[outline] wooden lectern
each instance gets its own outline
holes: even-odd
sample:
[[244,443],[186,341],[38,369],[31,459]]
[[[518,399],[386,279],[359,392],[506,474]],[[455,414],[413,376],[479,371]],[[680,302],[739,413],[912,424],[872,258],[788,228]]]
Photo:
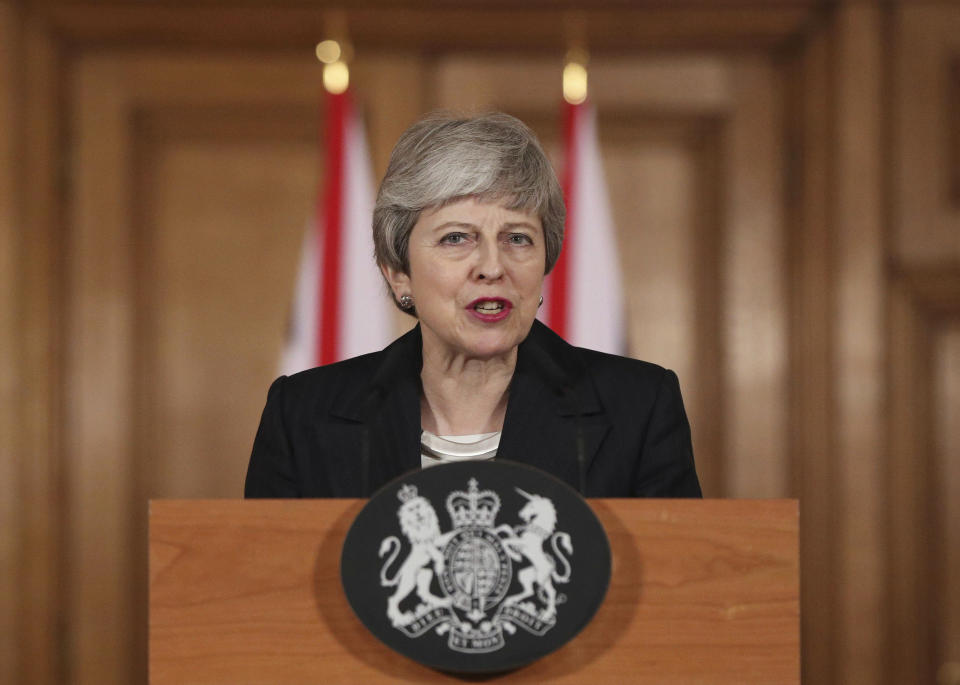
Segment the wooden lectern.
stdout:
[[[373,637],[352,613],[339,583],[340,545],[363,500],[151,501],[149,556],[149,673],[151,684],[340,683],[463,682],[460,678],[428,669],[393,652]],[[590,624],[566,646],[529,666],[485,681],[540,683],[766,683],[783,685],[800,681],[798,513],[797,500],[638,500],[596,499],[589,502],[607,530],[613,553],[612,580],[606,600]]]

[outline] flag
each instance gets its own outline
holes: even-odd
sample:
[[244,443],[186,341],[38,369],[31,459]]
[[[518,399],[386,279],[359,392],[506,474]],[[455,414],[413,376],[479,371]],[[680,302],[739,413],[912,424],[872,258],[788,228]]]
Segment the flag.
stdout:
[[617,244],[599,147],[595,110],[589,102],[576,105],[564,102],[564,154],[563,185],[567,214],[563,250],[544,286],[544,304],[539,313],[541,320],[572,344],[611,353],[625,354],[627,345],[624,303]]
[[393,337],[392,311],[382,278],[373,257],[372,220],[374,201],[373,178],[368,149],[362,122],[352,103],[349,90],[340,94],[326,94],[326,181],[323,194],[318,196],[316,216],[306,230],[287,339],[281,362],[281,373],[290,374],[311,367],[382,349]]

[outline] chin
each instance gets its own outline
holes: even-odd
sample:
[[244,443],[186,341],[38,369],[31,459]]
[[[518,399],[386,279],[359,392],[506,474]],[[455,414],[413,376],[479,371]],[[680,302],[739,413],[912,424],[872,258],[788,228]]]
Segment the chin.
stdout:
[[520,341],[513,338],[509,339],[499,338],[498,339],[478,340],[469,341],[464,347],[464,352],[470,357],[478,359],[491,359],[509,354],[516,349]]

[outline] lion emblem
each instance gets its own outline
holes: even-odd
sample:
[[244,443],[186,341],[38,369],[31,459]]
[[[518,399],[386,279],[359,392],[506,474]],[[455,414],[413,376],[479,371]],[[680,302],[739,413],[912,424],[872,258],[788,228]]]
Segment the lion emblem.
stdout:
[[414,612],[400,610],[400,605],[415,589],[423,605],[419,610],[450,607],[451,599],[436,596],[430,588],[435,575],[444,571],[444,558],[442,549],[453,533],[441,534],[438,517],[431,503],[424,497],[417,495],[416,487],[406,485],[397,494],[402,503],[398,513],[401,530],[408,540],[411,550],[396,573],[390,578],[387,574],[400,552],[402,542],[395,536],[390,536],[381,543],[379,553],[380,559],[389,554],[382,567],[380,578],[383,587],[397,587],[388,600],[387,616],[395,627],[410,624],[415,618]]

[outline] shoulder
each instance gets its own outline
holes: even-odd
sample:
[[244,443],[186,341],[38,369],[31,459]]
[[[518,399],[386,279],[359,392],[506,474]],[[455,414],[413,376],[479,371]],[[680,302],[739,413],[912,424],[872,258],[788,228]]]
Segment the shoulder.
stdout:
[[376,371],[383,351],[366,354],[326,365],[305,370],[282,378],[285,391],[292,394],[306,395],[344,385],[357,383],[370,378]]
[[328,415],[351,414],[351,407],[357,402],[355,398],[360,390],[368,386],[378,367],[383,352],[375,352],[348,359],[343,361],[309,369],[287,376],[280,376],[273,383],[268,391],[267,406],[277,410],[290,421],[304,420],[309,422]]
[[284,395],[283,405],[302,413],[316,415],[330,412],[344,418],[356,418],[360,416],[367,401],[373,393],[394,386],[411,374],[415,376],[419,373],[421,341],[419,327],[415,327],[382,350],[362,355],[338,362],[307,370],[276,380],[269,394]]
[[679,395],[679,381],[672,371],[654,363],[583,348],[574,348],[603,404],[612,410],[611,405],[624,402],[634,405],[634,409],[651,406],[665,395]]
[[421,341],[419,326],[415,327],[395,340],[382,350],[362,355],[300,372],[287,377],[284,382],[291,393],[308,395],[320,392],[329,392],[341,388],[353,392],[373,383],[388,383],[394,380],[396,376],[408,373],[415,366],[419,372]]
[[601,352],[585,348],[573,348],[590,374],[596,378],[602,378],[612,383],[620,381],[629,382],[635,382],[640,381],[658,383],[662,381],[664,376],[673,372],[657,364],[633,358]]
[[549,359],[554,363],[549,365],[542,363],[538,366],[548,369],[548,374],[551,367],[569,383],[577,384],[582,380],[591,383],[601,397],[628,395],[635,397],[639,394],[655,396],[662,385],[676,382],[675,374],[662,366],[649,362],[571,345],[547,327],[537,321],[530,334],[531,347],[541,352],[541,356]]

